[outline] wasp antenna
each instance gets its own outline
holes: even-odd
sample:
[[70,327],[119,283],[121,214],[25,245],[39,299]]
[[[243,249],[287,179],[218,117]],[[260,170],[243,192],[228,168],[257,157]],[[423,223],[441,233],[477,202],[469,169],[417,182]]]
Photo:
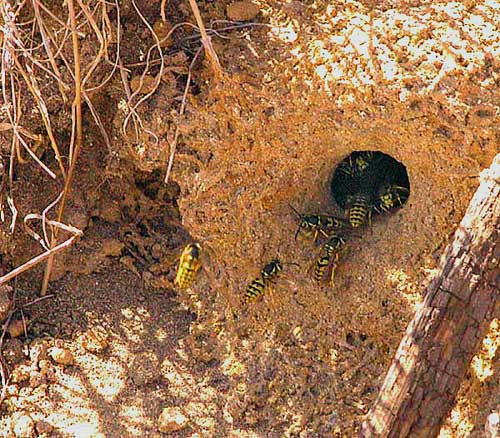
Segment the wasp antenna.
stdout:
[[290,204],[288,204],[295,214],[296,214],[300,219],[302,215]]
[[397,185],[392,186],[394,189],[402,191],[409,193],[409,189],[405,187]]

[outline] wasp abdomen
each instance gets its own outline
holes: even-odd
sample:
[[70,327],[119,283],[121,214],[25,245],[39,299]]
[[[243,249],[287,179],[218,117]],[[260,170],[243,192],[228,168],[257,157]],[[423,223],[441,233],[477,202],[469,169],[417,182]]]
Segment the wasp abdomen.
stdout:
[[277,277],[282,270],[282,265],[280,261],[275,259],[266,265],[265,265],[261,272],[261,276],[253,280],[248,286],[245,292],[244,298],[247,303],[257,300],[260,296],[264,294],[266,288],[273,278]]
[[370,196],[363,193],[359,193],[354,196],[353,200],[349,207],[349,223],[354,229],[363,225],[370,214],[370,207],[371,209],[370,200]]
[[186,289],[190,287],[194,280],[196,273],[201,267],[201,262],[200,258],[201,254],[201,245],[196,243],[186,245],[180,258],[179,265],[176,276],[175,283],[180,289]]
[[250,283],[246,290],[245,295],[245,301],[247,302],[251,302],[257,300],[264,292],[267,283],[264,279],[258,278],[257,278]]
[[314,268],[314,278],[315,282],[319,284],[320,283],[322,282],[326,271],[329,265],[331,260],[329,256],[328,255],[324,255],[324,256],[319,257],[316,262]]

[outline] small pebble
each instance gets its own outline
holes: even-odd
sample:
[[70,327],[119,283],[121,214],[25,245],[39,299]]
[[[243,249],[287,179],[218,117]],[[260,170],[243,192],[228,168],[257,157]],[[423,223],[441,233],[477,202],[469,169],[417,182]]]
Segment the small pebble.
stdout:
[[57,363],[63,365],[70,365],[74,363],[74,358],[72,353],[67,349],[62,348],[58,347],[54,347],[50,350],[49,354],[52,359]]
[[23,320],[17,320],[11,321],[7,329],[7,331],[11,337],[11,338],[15,338],[20,336],[24,334],[25,332],[25,326],[27,330],[27,327],[29,323],[30,322],[26,319]]
[[54,342],[54,346],[60,348],[64,348],[64,341],[61,339],[55,339]]
[[50,423],[49,423],[45,421],[41,420],[36,422],[36,430],[38,434],[48,434],[52,432],[54,428],[53,427]]
[[18,385],[8,385],[6,388],[6,395],[10,397],[15,396],[19,394],[19,388],[16,386]]
[[29,366],[21,364],[14,368],[14,369],[11,374],[11,382],[14,383],[18,383],[26,381],[30,378],[31,369]]
[[165,433],[179,431],[187,426],[188,421],[185,415],[177,408],[164,408],[158,419],[158,431]]
[[9,296],[11,288],[9,287],[0,287],[0,322],[4,322],[7,318],[12,305],[12,302]]
[[41,373],[46,373],[50,368],[51,370],[51,363],[49,360],[45,359],[39,361],[38,365]]
[[13,339],[5,339],[3,347],[2,352],[4,358],[10,366],[14,366],[24,360],[25,356],[23,352],[23,344],[20,339],[15,338]]
[[34,435],[35,431],[35,425],[34,421],[31,416],[25,413],[15,413],[12,419],[13,430],[16,437],[21,438],[30,438]]
[[250,1],[236,1],[227,6],[227,15],[230,20],[239,21],[248,21],[254,19],[258,15],[260,11],[260,7],[254,3]]
[[158,357],[152,352],[142,352],[135,356],[129,371],[130,376],[136,385],[146,385],[154,382],[160,378],[160,363]]
[[87,351],[93,353],[100,353],[104,351],[108,346],[108,342],[109,336],[103,326],[97,326],[87,330],[80,338],[80,342],[83,348]]
[[29,381],[29,386],[32,388],[36,388],[45,383],[45,379],[44,377],[40,372],[36,371],[31,371]]
[[138,91],[141,94],[148,94],[153,91],[156,83],[156,78],[149,75],[145,75],[142,79],[142,85],[141,82],[141,75],[133,77],[130,83],[131,89],[134,93]]

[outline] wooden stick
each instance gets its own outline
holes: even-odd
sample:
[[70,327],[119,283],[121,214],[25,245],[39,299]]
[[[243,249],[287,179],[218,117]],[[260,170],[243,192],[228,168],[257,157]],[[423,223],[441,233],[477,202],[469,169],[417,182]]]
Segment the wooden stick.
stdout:
[[481,183],[469,205],[468,209],[441,261],[440,272],[424,291],[425,299],[423,305],[409,325],[396,353],[376,401],[367,416],[361,428],[360,437],[423,438],[432,438],[438,435],[441,426],[455,403],[455,398],[473,356],[479,347],[493,317],[500,290],[500,154],[497,154],[490,169],[481,172]]

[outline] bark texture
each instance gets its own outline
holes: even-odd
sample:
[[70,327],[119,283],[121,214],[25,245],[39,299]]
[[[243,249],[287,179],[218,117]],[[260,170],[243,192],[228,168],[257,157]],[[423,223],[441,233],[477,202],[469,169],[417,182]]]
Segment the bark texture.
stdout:
[[439,273],[426,289],[424,303],[408,327],[389,369],[377,399],[362,425],[359,437],[429,438],[437,436],[441,425],[453,406],[458,389],[473,356],[484,336],[493,315],[500,288],[500,154],[496,155],[491,167],[481,173],[481,181],[467,211],[441,261]]

